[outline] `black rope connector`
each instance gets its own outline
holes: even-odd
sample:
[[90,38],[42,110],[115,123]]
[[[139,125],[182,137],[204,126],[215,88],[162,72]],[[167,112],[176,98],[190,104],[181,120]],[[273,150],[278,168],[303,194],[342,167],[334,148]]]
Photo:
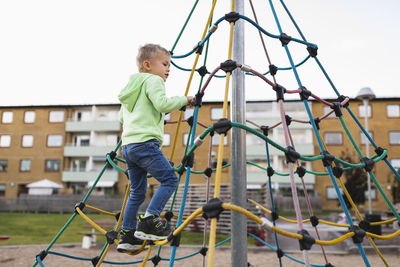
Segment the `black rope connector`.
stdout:
[[301,91],[299,94],[300,94],[300,99],[303,100],[308,100],[312,93],[312,92],[307,89],[306,87],[302,86],[300,87]]
[[359,222],[358,226],[362,229],[367,232],[370,230],[370,222],[364,219],[363,220]]
[[186,105],[183,106],[178,110],[182,111],[186,111]]
[[181,162],[184,167],[188,167],[188,166],[192,168],[194,163],[194,154],[193,152],[189,154],[184,156]]
[[116,221],[118,221],[121,215],[121,212],[120,211],[116,213],[115,216]]
[[164,125],[168,124],[167,123],[167,120],[164,120]]
[[[343,102],[347,97],[343,95],[341,95],[338,97],[338,101],[340,102]],[[349,102],[347,102],[347,103],[342,106],[344,107],[348,107],[349,106]]]
[[341,109],[341,103],[339,102],[338,102],[331,103],[334,105],[330,107],[332,108],[330,109],[333,109],[335,113],[336,117],[341,117],[343,115]]
[[172,168],[174,166],[174,162],[170,161],[169,160],[169,164],[171,165]]
[[204,95],[204,91],[203,93],[199,92],[197,93],[196,94],[194,100],[195,106],[201,107],[202,105],[202,99]]
[[173,212],[172,211],[167,211],[164,215],[164,217],[169,223],[171,220],[174,216]]
[[269,136],[268,135],[269,126],[262,125],[260,128],[265,136]]
[[179,235],[174,236],[173,233],[175,231],[171,231],[168,237],[169,238],[167,238],[170,243],[171,246],[179,247],[181,238],[181,233],[177,234]]
[[[383,154],[385,149],[381,147],[377,147],[375,150],[376,154],[380,156]],[[386,159],[387,158],[387,154],[386,156],[382,159]]]
[[157,266],[160,261],[161,261],[161,257],[158,255],[154,255],[156,256],[153,256],[151,260],[153,264]]
[[300,241],[299,239],[300,249],[301,250],[310,250],[312,246],[315,242],[315,239],[310,235],[309,234],[305,229],[303,229],[297,232],[297,233],[302,235],[303,237]]
[[232,12],[225,14],[224,19],[230,23],[232,22],[235,23],[240,17],[239,18],[239,13],[235,12]]
[[276,95],[277,101],[282,99],[283,101],[284,99],[284,95],[286,91],[286,89],[282,86],[278,84],[276,84],[273,88],[274,91],[276,91]]
[[185,171],[186,170],[184,166],[182,164],[180,168],[178,168],[177,173],[181,176]]
[[221,69],[227,73],[229,72],[230,73],[237,68],[237,64],[236,61],[230,60],[226,60],[226,61],[221,63],[220,66]]
[[212,198],[207,204],[203,205],[202,209],[203,211],[203,218],[208,219],[212,218],[216,218],[219,219],[219,216],[224,209],[222,207],[223,202],[220,199],[216,198]]
[[84,204],[86,203],[81,202],[77,202],[79,203],[76,203],[74,209],[76,214],[77,213],[78,213],[76,209],[79,208],[82,212],[86,205]]
[[204,43],[201,44],[201,40],[200,42],[198,42],[196,46],[195,46],[193,50],[198,54],[201,55],[204,47]]
[[367,157],[365,157],[360,160],[362,164],[363,162],[365,165],[364,169],[368,172],[370,172],[374,167],[375,162],[371,159]]
[[325,167],[330,166],[331,166],[331,165],[335,158],[335,157],[331,154],[327,151],[325,150],[320,153],[320,154],[324,156],[323,160],[322,158],[323,164]]
[[169,50],[171,51],[168,51],[171,56],[174,54],[173,51]]
[[111,158],[112,162],[113,161],[117,155],[118,154],[114,151],[112,151],[106,154]]
[[194,118],[193,116],[190,116],[186,121],[191,128],[193,126],[193,122]]
[[219,122],[214,123],[213,126],[214,130],[219,134],[225,134],[225,136],[230,129],[231,129],[232,125],[231,126],[231,121],[225,118],[222,118],[217,121]]
[[284,33],[282,33],[279,38],[280,42],[281,40],[282,46],[288,45],[287,44],[291,41],[292,37]]
[[271,64],[270,66],[269,64],[269,69],[270,73],[272,76],[276,75],[278,69],[275,65]]
[[314,215],[310,217],[310,221],[313,227],[316,227],[319,223],[319,218]]
[[352,238],[354,243],[362,243],[364,236],[365,238],[366,232],[364,230],[359,227],[355,225],[352,226],[348,228],[350,232],[354,232],[355,234]]
[[109,231],[105,234],[107,241],[108,244],[113,244],[115,239],[117,239],[118,235],[118,232],[117,232],[113,230]]
[[336,178],[340,178],[341,177],[343,173],[343,169],[340,167],[336,166],[332,168],[333,173]]
[[274,222],[275,221],[279,219],[279,216],[277,212],[276,211],[272,211],[271,214],[271,218]]
[[100,256],[96,256],[92,258],[91,261],[93,266],[95,267],[98,263],[100,259]]
[[296,152],[294,148],[290,146],[288,146],[287,149],[289,151],[285,152],[285,155],[287,163],[293,163],[297,161],[300,157],[300,154],[297,152]]
[[277,256],[278,258],[282,258],[284,255],[284,251],[283,253],[282,249],[279,248],[276,252],[277,252]]
[[206,256],[208,251],[208,248],[206,247],[202,247],[199,253],[204,256]]
[[300,166],[299,165],[296,169],[296,173],[297,173],[299,177],[304,177],[304,176],[306,173],[306,169],[304,167]]
[[197,71],[201,77],[204,77],[208,72],[207,68],[205,67],[207,66],[201,66],[201,67],[197,69]]
[[330,263],[327,263],[327,265],[326,263],[324,267],[336,267]]
[[45,250],[40,251],[37,255],[36,254],[35,260],[38,256],[42,262],[48,254]]
[[292,117],[288,116],[290,115],[285,115],[285,118],[287,126],[289,126],[290,125],[292,121]]
[[204,174],[209,178],[211,177],[212,173],[212,168],[207,168],[204,170]]
[[275,171],[274,170],[270,165],[267,169],[267,174],[269,177],[273,176]]
[[317,118],[314,118],[314,122],[316,126],[317,130],[320,130],[320,128],[319,124],[321,121],[319,117],[315,117]]
[[313,57],[317,56],[318,52],[317,53],[318,47],[312,46],[307,46],[307,51],[308,51],[310,56]]

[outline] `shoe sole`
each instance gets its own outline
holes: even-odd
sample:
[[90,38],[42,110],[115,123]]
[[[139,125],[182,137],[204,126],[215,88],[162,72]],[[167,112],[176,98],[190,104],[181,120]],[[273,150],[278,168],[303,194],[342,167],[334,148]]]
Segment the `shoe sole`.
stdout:
[[157,236],[149,234],[147,234],[141,231],[137,231],[137,229],[134,234],[135,237],[143,240],[158,241],[163,240],[168,238],[168,236]]
[[[139,249],[140,251],[141,245],[138,245],[134,246],[127,244],[121,244],[117,246],[117,251],[121,253],[133,253],[138,251]],[[147,245],[146,246],[147,248]]]

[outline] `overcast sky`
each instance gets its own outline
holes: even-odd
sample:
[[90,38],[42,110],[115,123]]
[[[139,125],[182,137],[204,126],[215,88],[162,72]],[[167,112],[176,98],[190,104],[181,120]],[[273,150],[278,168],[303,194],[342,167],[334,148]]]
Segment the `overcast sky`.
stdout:
[[[136,72],[135,57],[139,46],[149,42],[157,43],[171,49],[185,20],[196,0],[185,0],[107,1],[101,0],[1,0],[0,5],[0,105],[36,105],[117,103],[117,95],[127,82],[130,75]],[[307,40],[318,45],[318,57],[341,94],[354,97],[360,88],[367,86],[372,88],[378,97],[400,97],[398,77],[400,72],[400,56],[398,50],[400,43],[398,31],[400,27],[400,0],[373,0],[287,0],[284,1]],[[186,29],[174,51],[176,56],[190,51],[200,39],[206,23],[212,0],[200,1]],[[313,59],[298,68],[301,81],[307,88],[323,98],[331,98],[336,96]],[[245,23],[245,63],[261,73],[267,69],[268,63],[255,27]],[[222,22],[211,39],[207,67],[211,71],[227,58],[229,28],[227,22]],[[274,99],[275,94],[265,83],[254,77],[246,77],[246,98],[250,100]],[[268,1],[253,0],[261,26],[272,34],[279,35]],[[183,95],[190,75],[173,67],[166,85],[168,95]],[[279,67],[289,67],[289,62],[278,40],[264,37],[273,64]],[[205,95],[206,100],[222,100],[224,88],[224,79],[213,79]],[[274,2],[284,33],[299,38],[298,34],[281,7],[279,0]],[[292,71],[278,71],[277,81],[288,89],[298,89],[297,84]],[[289,46],[296,64],[308,55],[304,46],[291,42]],[[230,1],[218,0],[213,21],[230,12]],[[187,58],[174,60],[182,67],[191,68],[194,59],[193,55]],[[194,95],[199,86],[199,79],[197,74],[190,88],[189,94]],[[245,0],[245,15],[253,19],[249,3]]]

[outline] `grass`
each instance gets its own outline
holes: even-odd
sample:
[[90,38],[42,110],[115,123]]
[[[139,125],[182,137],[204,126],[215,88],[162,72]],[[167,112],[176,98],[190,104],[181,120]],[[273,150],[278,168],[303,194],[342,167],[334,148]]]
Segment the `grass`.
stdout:
[[[6,241],[0,241],[0,246],[11,245],[34,244],[49,244],[70,218],[71,218],[72,214],[50,214],[44,213],[40,214],[30,213],[4,213],[0,213],[0,236],[8,236],[11,238]],[[78,243],[82,241],[82,235],[78,234],[78,232],[87,232],[91,230],[85,226],[85,220],[78,215],[77,215],[61,235],[58,239],[56,243]],[[203,233],[191,232],[184,231],[181,236],[181,245],[197,245],[201,246],[203,243]],[[112,219],[112,217],[108,215],[96,214],[87,214],[92,220],[105,219]],[[224,240],[229,237],[229,235],[217,234],[216,243]],[[99,242],[105,242],[106,240],[104,236],[99,235],[96,240]],[[253,245],[254,241],[249,238],[249,245]],[[223,245],[230,245],[229,241]]]

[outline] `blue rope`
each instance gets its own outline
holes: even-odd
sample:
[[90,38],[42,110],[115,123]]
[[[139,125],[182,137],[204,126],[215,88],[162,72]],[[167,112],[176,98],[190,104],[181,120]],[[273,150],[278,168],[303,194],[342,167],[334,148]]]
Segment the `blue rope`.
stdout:
[[[180,208],[177,222],[176,226],[178,227],[181,225],[183,217],[184,210],[186,202],[186,198],[187,196],[190,178],[190,171],[191,167],[189,166],[187,167],[185,183],[184,187],[184,191],[182,195],[181,205]],[[194,140],[196,136],[197,121],[198,117],[198,112],[199,106],[195,106],[193,117],[192,135],[190,139],[190,147],[193,147],[194,143]],[[177,247],[176,246],[172,246],[170,259],[169,266],[172,267],[174,264],[175,256]]]
[[37,256],[36,258],[37,262],[41,267],[45,267],[45,266],[42,262],[40,256]]
[[[272,190],[271,177],[272,176],[268,176],[269,196],[270,194],[271,204],[271,208],[272,212],[276,212]],[[271,166],[270,161],[269,147],[268,142],[265,142],[268,166],[269,167]],[[279,244],[278,237],[276,232],[274,232],[274,237],[277,249],[279,250],[280,249]],[[282,267],[282,262],[281,258],[279,258],[279,262],[281,267]],[[276,226],[276,222],[277,221],[273,220],[273,225]]]
[[[265,242],[265,241],[258,237],[250,233],[247,234],[251,236],[254,238],[270,248],[275,251],[278,249],[269,244]],[[289,255],[284,252],[283,251],[283,255],[288,258],[292,260],[301,264],[305,264],[304,262]],[[325,267],[326,265],[311,264],[311,266],[320,267]]]
[[[345,203],[339,188],[333,175],[331,166],[327,166],[330,178],[335,188],[337,195],[350,225],[353,226],[353,222],[350,214]],[[308,115],[313,128],[314,133],[319,145],[321,151],[323,151],[323,146],[310,109],[307,101],[303,100]],[[301,88],[302,84],[299,76],[295,67],[294,66],[292,57],[289,49],[286,44],[284,47],[290,62],[293,67],[293,71],[299,87]],[[274,5],[271,0],[269,0],[270,5],[278,28],[280,33],[282,33],[282,31],[278,17],[275,11]],[[359,242],[357,246],[364,261],[366,266],[370,266],[369,262],[366,256],[363,248]]]

